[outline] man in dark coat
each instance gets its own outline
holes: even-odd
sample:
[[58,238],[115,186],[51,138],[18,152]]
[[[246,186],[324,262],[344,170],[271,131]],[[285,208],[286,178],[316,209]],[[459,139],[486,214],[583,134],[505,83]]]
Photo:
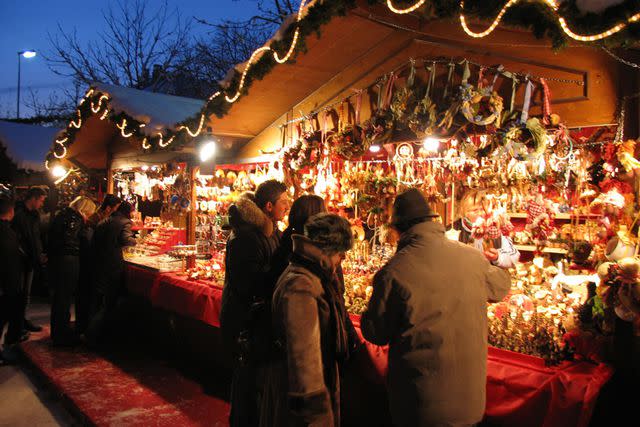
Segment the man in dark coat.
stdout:
[[11,227],[11,221],[14,216],[14,203],[10,198],[4,196],[0,198],[0,270],[3,274],[0,274],[0,342],[5,326],[9,325],[4,343],[5,351],[0,358],[0,365],[4,360],[10,361],[9,353],[10,347],[19,342],[22,336],[24,313],[24,299],[22,295],[24,282],[23,275],[24,271],[25,255],[20,246],[18,237]]
[[77,291],[79,282],[81,250],[87,248],[88,235],[85,219],[95,211],[95,204],[85,196],[78,196],[69,206],[58,212],[51,222],[49,229],[49,257],[48,262],[52,294],[51,315],[51,337],[54,345],[71,346],[77,344],[79,340],[79,334],[71,329],[70,320],[70,311],[74,295]]
[[[39,211],[44,204],[47,194],[43,188],[39,187],[31,187],[27,192],[23,203],[19,204],[16,208],[15,214],[12,224],[14,230],[18,236],[22,248],[27,256],[27,260],[24,271],[24,279],[23,296],[25,300],[25,312],[29,305],[31,289],[35,272],[43,265],[46,259],[43,254],[43,248],[41,236],[40,215]],[[36,325],[25,317],[24,326],[28,331],[35,332],[41,331],[42,327]]]
[[393,210],[393,225],[401,234],[396,255],[374,276],[373,293],[367,309],[360,320],[364,338],[377,345],[389,345],[389,369],[387,379],[390,408],[395,427],[416,426],[470,426],[482,420],[485,408],[487,349],[487,303],[502,300],[510,288],[509,272],[491,264],[480,251],[463,244],[446,239],[443,225],[432,220],[436,215],[418,190],[411,189],[397,197]]
[[92,305],[92,314],[89,326],[85,334],[86,339],[89,345],[95,346],[99,343],[111,321],[117,305],[119,298],[123,291],[123,278],[125,265],[122,251],[124,247],[134,246],[136,242],[132,229],[131,212],[133,208],[129,202],[122,202],[116,212],[98,224],[94,233],[93,243],[95,258],[95,293]]
[[281,235],[276,226],[277,222],[283,220],[289,207],[285,184],[271,179],[261,184],[254,194],[244,194],[229,210],[229,222],[232,228],[232,232],[227,242],[225,260],[225,286],[223,291],[220,321],[223,336],[240,360],[234,374],[232,387],[230,423],[232,427],[258,425],[258,381],[257,377],[258,369],[271,344],[269,304],[276,278],[270,273],[272,257],[280,242]]

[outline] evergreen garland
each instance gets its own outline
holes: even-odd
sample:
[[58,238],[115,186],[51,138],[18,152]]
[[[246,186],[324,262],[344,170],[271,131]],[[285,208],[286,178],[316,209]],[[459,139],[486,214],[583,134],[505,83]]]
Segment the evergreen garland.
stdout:
[[[539,1],[523,1],[510,8],[503,17],[502,24],[530,30],[537,38],[549,38],[554,48],[558,49],[566,45],[569,39],[562,30],[553,11],[546,5]],[[300,52],[304,52],[306,48],[305,42],[307,37],[314,34],[319,35],[322,26],[338,16],[343,16],[350,10],[356,7],[356,0],[326,0],[310,6],[305,17],[298,23],[293,23],[285,30],[282,39],[271,42],[271,48],[280,53],[286,52],[291,44],[296,27],[300,29],[298,45],[292,59]],[[576,0],[565,0],[559,7],[558,12],[575,32],[583,34],[595,34],[624,21],[636,13],[640,12],[640,0],[627,0],[618,5],[607,8],[602,14],[582,13],[576,5]],[[508,0],[466,0],[464,13],[467,18],[492,22]],[[451,19],[453,24],[460,16],[460,0],[431,0],[416,12],[430,19]],[[193,129],[197,127],[201,114],[223,118],[228,112],[233,104],[226,102],[223,94],[206,103],[202,111],[195,116],[176,124],[176,128],[183,125]],[[265,54],[252,66],[246,76],[242,94],[247,94],[253,81],[263,79],[277,64],[271,54]],[[624,30],[600,42],[602,45],[626,47],[640,38],[640,23],[630,23]],[[164,141],[174,137],[173,143],[163,149],[174,149],[192,140],[186,132],[174,130],[165,130]],[[125,113],[121,112],[108,118],[115,123],[121,123],[124,117],[128,121],[127,132],[135,131],[134,137],[142,138],[143,134],[139,130],[139,122]],[[242,73],[236,70],[224,93],[233,95],[237,91]],[[159,137],[147,138],[152,150],[163,150],[158,144]],[[68,139],[67,146],[72,143],[77,130],[68,128],[65,135]],[[86,104],[79,106],[84,121],[92,112]],[[412,5],[416,0],[393,0],[398,7]],[[367,0],[371,4],[379,3],[386,4],[386,0]],[[51,152],[47,159],[53,159]]]

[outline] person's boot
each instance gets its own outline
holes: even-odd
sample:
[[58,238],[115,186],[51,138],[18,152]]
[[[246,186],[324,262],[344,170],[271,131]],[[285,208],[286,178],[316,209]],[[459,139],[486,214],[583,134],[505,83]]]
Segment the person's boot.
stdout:
[[26,331],[33,332],[40,332],[44,329],[40,326],[36,325],[31,321],[27,319],[25,319],[24,322],[24,328]]

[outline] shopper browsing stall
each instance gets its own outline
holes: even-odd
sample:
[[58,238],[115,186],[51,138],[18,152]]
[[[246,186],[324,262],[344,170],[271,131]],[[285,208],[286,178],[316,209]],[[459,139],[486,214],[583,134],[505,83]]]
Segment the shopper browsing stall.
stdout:
[[51,337],[54,345],[73,345],[78,343],[78,334],[70,328],[70,311],[74,296],[77,292],[80,276],[80,257],[82,248],[87,248],[89,239],[86,221],[96,210],[95,203],[87,197],[79,196],[66,207],[56,214],[49,228],[49,268],[52,293],[53,298],[51,308]]
[[258,420],[257,383],[258,368],[268,355],[271,346],[270,327],[270,314],[268,298],[273,287],[271,270],[272,256],[280,243],[281,235],[276,226],[277,222],[283,220],[289,207],[285,184],[275,180],[270,180],[261,184],[256,190],[255,194],[245,193],[229,210],[229,222],[233,231],[226,244],[225,266],[225,284],[223,292],[220,319],[222,333],[233,352],[239,358],[234,375],[232,387],[230,422],[231,426],[249,426],[256,425]]
[[124,289],[123,276],[125,265],[122,251],[124,247],[136,245],[132,229],[131,213],[134,208],[127,202],[122,202],[115,213],[103,221],[96,227],[93,244],[95,256],[95,294],[92,306],[92,316],[86,335],[87,341],[93,345],[97,344],[105,333],[105,328],[110,324],[120,296]]
[[107,194],[104,198],[99,208],[86,220],[84,233],[85,237],[81,242],[80,255],[80,274],[75,306],[76,318],[76,329],[81,335],[85,332],[88,326],[90,320],[92,295],[94,292],[94,282],[93,277],[96,263],[93,242],[96,226],[103,220],[107,218],[117,210],[122,201],[120,198],[111,194]]
[[262,405],[261,426],[307,425],[340,426],[340,395],[339,362],[348,355],[347,317],[341,302],[343,297],[338,290],[337,279],[337,270],[347,251],[354,245],[351,227],[347,220],[334,214],[322,213],[311,217],[305,226],[304,235],[293,235],[294,250],[289,267],[284,271],[277,284],[273,300],[273,320],[276,342],[280,344],[282,353],[268,372]]
[[399,195],[394,202],[392,224],[401,234],[397,252],[387,264],[375,275],[371,300],[361,320],[362,333],[366,340],[378,345],[389,345],[389,369],[387,381],[391,413],[395,426],[472,425],[482,420],[485,408],[487,357],[487,314],[486,303],[499,301],[507,294],[511,283],[508,272],[492,265],[477,251],[446,238],[443,226],[432,219],[437,216],[417,189],[411,189]]
[[0,269],[1,273],[0,278],[0,342],[4,332],[4,328],[8,323],[8,328],[4,343],[4,349],[0,355],[0,366],[5,362],[11,362],[16,358],[11,348],[23,338],[24,300],[22,295],[24,283],[23,270],[26,259],[25,255],[20,246],[18,237],[11,227],[11,221],[14,216],[14,203],[12,199],[0,195]]
[[[21,246],[26,254],[28,261],[25,265],[24,274],[24,293],[25,314],[28,308],[34,276],[35,272],[42,267],[46,261],[46,257],[43,253],[43,246],[41,236],[40,214],[39,210],[43,207],[47,194],[43,188],[39,187],[31,187],[27,192],[25,196],[24,201],[16,206],[15,213],[12,223],[13,228],[18,236]],[[25,317],[24,326],[28,331],[35,332],[41,331],[42,327],[36,325]]]

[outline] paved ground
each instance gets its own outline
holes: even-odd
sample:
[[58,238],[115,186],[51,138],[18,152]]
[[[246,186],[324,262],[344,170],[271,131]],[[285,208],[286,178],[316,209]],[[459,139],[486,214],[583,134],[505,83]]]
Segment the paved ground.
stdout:
[[[22,364],[15,366],[8,366],[0,367],[0,427],[28,427],[71,426],[79,425],[65,409],[58,398],[45,387],[32,371]],[[49,319],[49,306],[44,304],[32,304],[29,315],[37,324],[47,324]]]

